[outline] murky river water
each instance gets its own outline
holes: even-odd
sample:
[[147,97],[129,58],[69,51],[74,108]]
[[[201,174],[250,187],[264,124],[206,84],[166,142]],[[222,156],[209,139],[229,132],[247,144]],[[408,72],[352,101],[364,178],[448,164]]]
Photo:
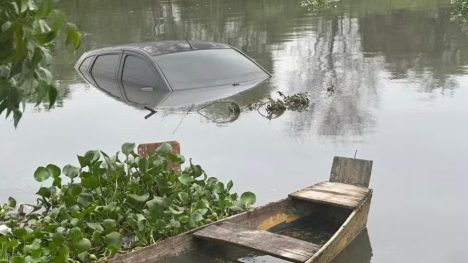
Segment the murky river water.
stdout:
[[[118,150],[123,142],[151,142],[176,139],[181,142],[182,152],[204,166],[208,174],[225,180],[233,179],[238,191],[252,190],[256,193],[260,204],[276,200],[297,189],[327,179],[333,155],[353,156],[357,149],[357,157],[375,160],[371,185],[375,191],[368,224],[368,231],[373,253],[371,262],[386,263],[401,262],[450,263],[467,262],[468,201],[468,31],[451,19],[450,1],[426,0],[344,0],[331,10],[314,13],[293,0],[132,1],[114,0],[63,1],[61,5],[86,34],[81,50],[75,54],[62,48],[57,52],[54,71],[60,82],[61,91],[58,106],[48,111],[27,106],[27,111],[16,131],[9,121],[0,122],[1,151],[0,156],[0,199],[13,195],[28,200],[36,187],[32,175],[37,165],[76,163],[75,155],[96,147],[111,152]],[[244,111],[236,121],[222,125],[216,124],[197,114],[171,113],[157,114],[145,121],[145,112],[119,102],[84,84],[72,68],[74,62],[84,50],[124,43],[168,39],[183,38],[231,43],[255,59],[274,75],[268,83],[236,99],[245,104],[273,95],[279,90],[289,93],[307,91],[313,101],[310,110],[300,113],[287,113],[275,120],[267,120],[254,111]],[[365,245],[353,247],[355,253],[365,253]],[[327,86],[334,86],[335,93],[326,93]],[[370,262],[366,259],[357,262]]]

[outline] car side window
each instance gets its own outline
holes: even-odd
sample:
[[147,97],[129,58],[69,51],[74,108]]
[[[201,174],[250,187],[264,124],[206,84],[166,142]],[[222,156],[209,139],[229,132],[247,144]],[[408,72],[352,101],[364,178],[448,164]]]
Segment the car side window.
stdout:
[[137,86],[140,88],[152,88],[156,90],[160,90],[162,88],[161,85],[162,84],[157,74],[148,63],[139,57],[131,55],[128,55],[125,59],[123,69],[122,80],[125,84],[133,86]]
[[164,91],[161,81],[157,74],[148,63],[138,56],[128,55],[125,59],[123,68],[122,79],[125,94],[128,100],[137,103],[148,106],[154,103],[155,97],[163,91]]
[[89,82],[93,83],[91,76],[90,77],[89,67],[91,64],[94,58],[94,56],[91,56],[84,59],[79,68],[79,70],[85,79]]
[[109,93],[114,96],[121,98],[122,96],[117,80],[117,71],[119,66],[119,62],[120,54],[107,54],[98,56],[92,68],[92,75],[97,84],[99,88]]

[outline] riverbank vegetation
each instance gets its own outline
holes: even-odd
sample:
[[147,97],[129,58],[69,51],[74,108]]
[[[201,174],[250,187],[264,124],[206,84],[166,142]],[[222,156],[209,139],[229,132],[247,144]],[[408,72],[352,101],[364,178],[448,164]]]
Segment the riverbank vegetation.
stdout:
[[107,259],[118,253],[122,253],[151,244],[163,239],[248,209],[255,201],[255,195],[249,191],[240,195],[230,192],[233,186],[232,181],[224,183],[213,177],[208,177],[200,166],[189,161],[188,167],[182,170],[173,168],[185,162],[183,156],[174,153],[169,144],[163,144],[154,152],[145,157],[134,152],[134,144],[127,144],[122,145],[122,152],[114,156],[98,151],[89,151],[82,156],[78,156],[79,166],[66,165],[62,169],[52,164],[37,168],[34,174],[36,180],[45,184],[37,192],[37,203],[32,205],[20,204],[12,197],[0,208],[0,262],[85,262]]
[[22,115],[26,98],[36,98],[35,104],[39,104],[44,101],[49,107],[53,106],[57,96],[57,90],[52,75],[48,69],[52,59],[52,53],[56,43],[64,31],[66,44],[78,49],[81,39],[81,34],[75,25],[67,22],[63,13],[54,8],[54,0],[0,0],[0,115],[5,112],[6,117],[12,116],[16,127]]

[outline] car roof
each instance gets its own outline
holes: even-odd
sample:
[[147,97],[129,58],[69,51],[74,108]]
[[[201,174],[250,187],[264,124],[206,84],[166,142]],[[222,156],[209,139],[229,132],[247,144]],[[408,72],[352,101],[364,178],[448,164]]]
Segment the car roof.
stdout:
[[97,49],[90,52],[91,53],[100,53],[108,51],[113,51],[129,49],[136,49],[147,53],[152,56],[157,56],[172,53],[196,50],[219,49],[228,49],[232,48],[228,45],[214,42],[203,41],[173,40],[171,41],[160,41],[128,44],[105,48]]

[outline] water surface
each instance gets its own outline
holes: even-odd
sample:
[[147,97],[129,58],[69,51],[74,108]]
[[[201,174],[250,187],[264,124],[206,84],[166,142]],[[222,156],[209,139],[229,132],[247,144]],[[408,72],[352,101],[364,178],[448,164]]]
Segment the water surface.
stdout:
[[[279,199],[300,188],[328,178],[333,155],[353,156],[357,149],[357,157],[374,160],[373,179],[374,196],[368,223],[368,234],[373,254],[371,262],[388,263],[398,262],[453,263],[466,262],[468,227],[468,176],[466,172],[468,157],[468,106],[468,33],[455,21],[451,21],[451,10],[448,0],[405,1],[401,0],[343,0],[334,8],[318,12],[311,11],[292,0],[190,0],[178,1],[70,0],[59,3],[85,33],[81,50],[77,54],[61,47],[56,54],[54,71],[60,82],[60,97],[57,106],[49,111],[29,104],[17,130],[9,120],[0,122],[1,151],[0,156],[0,199],[5,200],[10,194],[29,201],[36,188],[32,175],[36,167],[50,163],[77,163],[75,155],[96,148],[115,153],[123,142],[151,142],[176,139],[181,143],[183,153],[204,167],[209,175],[226,180],[233,179],[237,191],[253,190],[260,204]],[[233,44],[255,59],[274,75],[270,82],[235,98],[242,105],[275,96],[278,90],[287,93],[308,92],[312,103],[306,112],[289,112],[274,120],[265,119],[255,111],[243,111],[233,123],[216,124],[196,113],[168,112],[144,119],[147,113],[113,99],[83,82],[73,70],[72,65],[84,50],[132,42],[183,38],[214,41]],[[355,254],[364,249],[363,245],[355,248]],[[326,90],[330,85],[335,90],[331,93]]]

